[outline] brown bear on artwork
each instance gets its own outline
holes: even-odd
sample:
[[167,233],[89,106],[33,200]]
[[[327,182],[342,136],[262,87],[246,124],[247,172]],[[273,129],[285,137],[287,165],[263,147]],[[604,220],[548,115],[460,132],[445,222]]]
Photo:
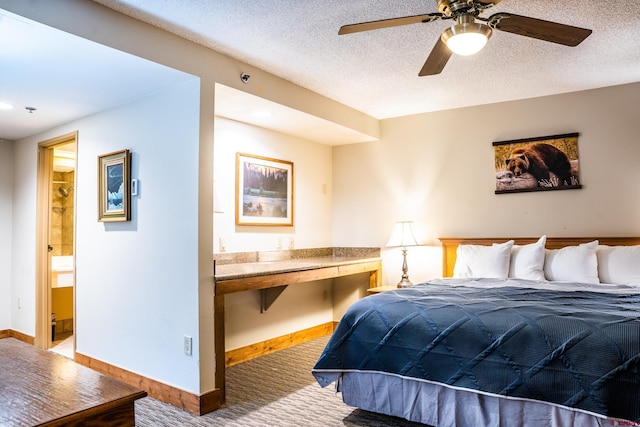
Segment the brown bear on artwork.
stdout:
[[549,180],[550,177],[549,172],[553,172],[559,179],[559,185],[571,185],[571,164],[566,154],[562,151],[552,145],[544,143],[535,143],[513,150],[510,155],[506,160],[507,169],[517,176],[527,172],[534,176],[539,183],[542,180]]

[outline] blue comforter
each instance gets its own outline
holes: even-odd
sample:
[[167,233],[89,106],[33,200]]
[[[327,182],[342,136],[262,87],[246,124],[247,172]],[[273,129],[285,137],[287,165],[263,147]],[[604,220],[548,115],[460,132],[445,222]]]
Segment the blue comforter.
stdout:
[[324,387],[342,371],[353,370],[386,372],[473,390],[551,402],[608,416],[640,422],[640,294],[611,294],[580,290],[571,292],[517,287],[494,287],[491,279],[481,279],[482,288],[429,283],[367,297],[353,304],[344,316],[314,368],[313,373],[320,384]]

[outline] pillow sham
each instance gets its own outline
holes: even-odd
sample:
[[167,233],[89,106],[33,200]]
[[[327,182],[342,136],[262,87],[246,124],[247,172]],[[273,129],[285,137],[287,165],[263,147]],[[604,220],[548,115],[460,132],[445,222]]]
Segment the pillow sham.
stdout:
[[545,280],[544,268],[545,254],[546,235],[543,235],[534,243],[526,245],[514,245],[511,250],[510,259],[508,278],[512,278],[532,280]]
[[596,250],[598,265],[598,272],[601,283],[632,285],[640,286],[640,246],[615,246],[599,245]]
[[600,283],[598,272],[598,264],[596,250],[599,242],[597,240],[587,243],[581,244],[577,246],[569,246],[559,249],[551,250],[545,249],[544,273],[547,280],[552,281],[566,281],[595,284]]
[[509,271],[510,254],[514,241],[511,240],[500,244],[495,244],[491,246],[481,245],[461,245],[457,247],[453,276],[455,278],[478,278],[482,277],[491,278],[507,278]]

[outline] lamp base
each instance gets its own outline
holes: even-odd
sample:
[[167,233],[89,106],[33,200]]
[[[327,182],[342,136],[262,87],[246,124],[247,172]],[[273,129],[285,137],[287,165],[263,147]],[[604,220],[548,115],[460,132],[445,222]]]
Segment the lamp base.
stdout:
[[407,252],[407,248],[403,246],[402,250],[403,260],[402,271],[403,275],[402,273],[401,279],[397,286],[398,288],[402,288],[409,287],[413,285],[409,279],[408,274],[408,268],[406,258]]
[[398,281],[397,287],[400,288],[410,287],[413,286],[412,282],[410,281],[408,277],[403,276],[399,282]]

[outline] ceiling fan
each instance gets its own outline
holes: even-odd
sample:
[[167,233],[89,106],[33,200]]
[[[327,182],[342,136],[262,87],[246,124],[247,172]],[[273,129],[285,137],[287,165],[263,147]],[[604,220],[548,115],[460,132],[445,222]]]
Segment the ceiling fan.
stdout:
[[[439,20],[455,20],[456,24],[445,30],[439,38],[419,73],[419,76],[435,75],[441,73],[453,53],[461,55],[471,55],[482,49],[492,34],[492,30],[498,30],[573,47],[578,45],[591,34],[592,30],[572,26],[508,13],[497,13],[485,19],[479,15],[502,0],[436,0],[439,12],[426,14],[379,20],[342,26],[337,34],[341,35],[417,23],[427,23]],[[476,20],[484,22],[479,24]]]

